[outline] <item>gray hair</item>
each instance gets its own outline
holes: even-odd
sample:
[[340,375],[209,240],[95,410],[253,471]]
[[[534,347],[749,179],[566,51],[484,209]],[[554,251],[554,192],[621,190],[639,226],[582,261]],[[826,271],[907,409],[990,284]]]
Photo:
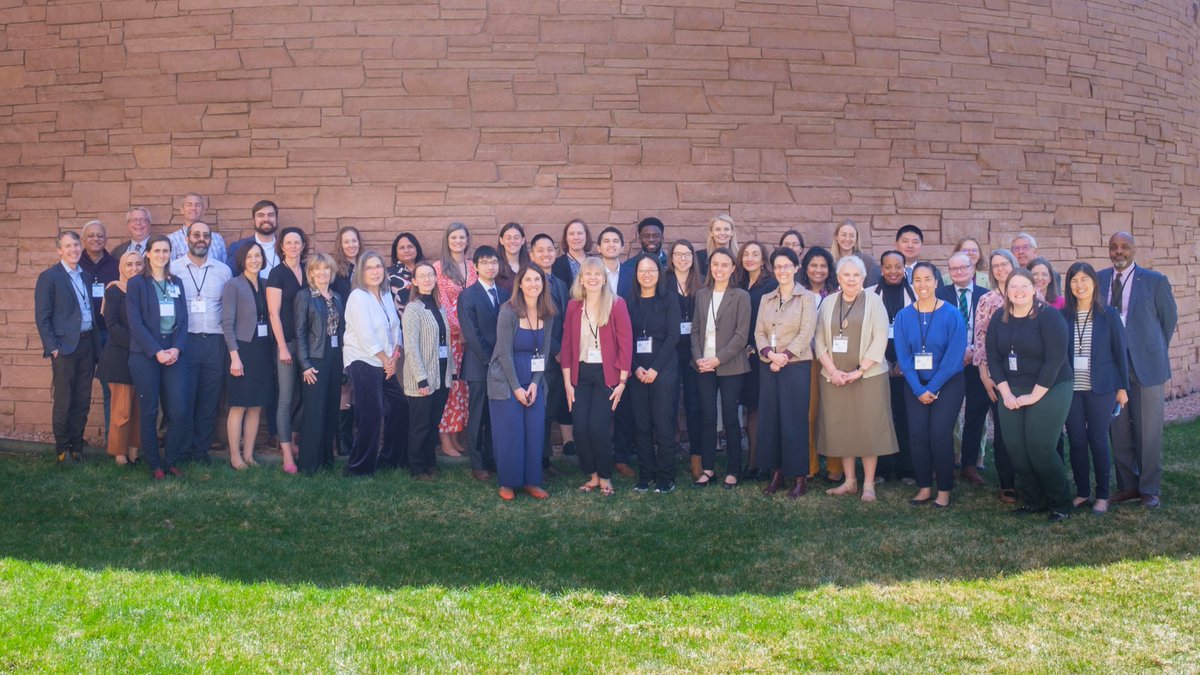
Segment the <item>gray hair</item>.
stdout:
[[862,260],[856,256],[846,256],[837,261],[835,274],[839,275],[843,268],[848,265],[856,267],[861,275],[866,276],[866,267]]
[[994,273],[991,269],[991,259],[997,256],[1000,256],[1009,262],[1014,271],[1020,267],[1014,255],[1007,249],[996,249],[990,252],[988,259],[988,263],[989,275],[993,289],[999,289],[1000,285]]
[[140,206],[135,206],[130,209],[127,213],[127,222],[129,219],[129,215],[136,211],[142,212],[145,216],[146,220],[152,221],[152,215],[148,208]]
[[1014,243],[1020,239],[1024,239],[1028,240],[1032,248],[1037,249],[1038,245],[1036,239],[1033,235],[1026,232],[1020,232],[1013,238],[1012,242]]
[[102,221],[94,219],[85,223],[81,229],[81,233],[86,233],[89,227],[98,226],[103,233],[107,236],[107,232],[106,227]]
[[971,263],[970,256],[966,253],[962,251],[959,251],[954,253],[948,258],[948,262],[952,262],[956,258],[963,258],[969,266]]

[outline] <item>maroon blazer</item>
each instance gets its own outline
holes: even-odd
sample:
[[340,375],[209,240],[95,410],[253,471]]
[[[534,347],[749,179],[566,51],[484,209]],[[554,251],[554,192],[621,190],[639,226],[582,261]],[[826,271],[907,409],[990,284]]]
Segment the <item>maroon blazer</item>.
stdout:
[[[633,351],[631,322],[625,302],[619,297],[615,297],[608,323],[600,327],[598,335],[600,342],[605,382],[607,386],[614,387],[620,382],[620,371],[630,372]],[[571,300],[567,306],[564,321],[560,355],[562,367],[570,370],[572,387],[578,385],[581,355],[580,335],[583,303],[578,300]]]

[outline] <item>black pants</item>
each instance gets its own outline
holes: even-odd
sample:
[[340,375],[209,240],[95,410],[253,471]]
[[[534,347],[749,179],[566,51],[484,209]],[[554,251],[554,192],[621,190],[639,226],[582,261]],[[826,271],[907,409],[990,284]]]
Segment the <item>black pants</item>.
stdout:
[[984,435],[990,403],[977,366],[969,365],[964,368],[963,374],[965,383],[965,408],[961,447],[961,464],[963,468],[974,467],[978,464],[980,447]]
[[427,396],[406,396],[407,401],[409,422],[408,453],[408,467],[412,475],[432,474],[436,468],[435,449],[439,441],[438,432],[438,425],[444,411],[449,392],[446,387],[440,387]]
[[612,404],[609,399],[613,392],[605,383],[602,364],[579,363],[578,382],[574,389],[575,395],[573,416],[576,447],[581,470],[586,474],[596,473],[601,479],[611,479],[613,461],[612,446]]
[[407,427],[407,412],[403,393],[397,380],[398,374],[386,379],[383,367],[356,360],[347,367],[350,377],[355,403],[355,433],[352,451],[345,469],[346,474],[371,475],[379,468],[399,466],[408,459],[403,451]]
[[920,488],[932,488],[935,473],[938,491],[951,491],[954,484],[954,455],[953,432],[965,395],[965,383],[963,373],[958,373],[949,379],[942,387],[933,403],[926,405],[919,400],[903,378],[899,378],[904,383],[904,400],[914,476]]
[[550,466],[553,449],[551,441],[551,423],[557,421],[560,425],[571,424],[570,413],[566,404],[565,391],[561,367],[549,357],[546,361],[543,382],[543,388],[537,395],[545,401],[541,462],[543,470]]
[[877,475],[889,480],[895,480],[914,477],[910,434],[906,412],[905,396],[909,389],[904,376],[892,377],[888,376],[891,406],[890,412],[897,441],[898,453],[879,458]]
[[[624,394],[614,414],[612,434],[612,446],[613,462],[627,465],[631,463],[634,447],[634,435],[635,423],[629,396]],[[634,378],[630,377],[630,385]]]
[[676,444],[672,419],[672,407],[675,402],[675,392],[677,388],[677,375],[673,363],[658,374],[654,382],[650,384],[644,384],[631,375],[629,379],[629,401],[635,424],[635,442],[637,450],[640,482],[654,482],[659,488],[675,482],[676,468]]
[[495,467],[492,438],[492,428],[490,420],[490,407],[488,398],[486,381],[468,381],[468,403],[467,446],[469,462],[473,471],[489,470]]
[[[172,468],[182,461],[188,439],[186,425],[176,423],[187,418],[186,372],[182,360],[170,366],[163,366],[155,358],[131,351],[129,359],[130,372],[133,380],[139,408],[139,429],[143,446],[141,454],[151,471]],[[157,432],[157,421],[161,399],[164,415],[168,419],[165,442],[165,458],[160,456]]]
[[97,356],[94,330],[80,335],[78,345],[73,353],[52,357],[52,428],[55,439],[56,453],[73,452],[82,452],[85,444],[83,438],[91,403],[92,383],[95,373]]
[[1016,479],[1015,470],[1011,461],[1004,439],[1000,422],[1000,410],[1002,403],[999,390],[996,389],[997,401],[990,404],[992,414],[994,435],[993,446],[993,454],[1001,490],[1015,490]]
[[801,361],[786,366],[778,372],[772,372],[769,365],[763,364],[759,375],[760,393],[758,403],[756,464],[758,469],[770,472],[778,470],[786,477],[808,476],[810,464],[808,419],[813,362]]
[[184,459],[195,461],[205,459],[214,436],[220,396],[225,379],[227,353],[223,337],[219,334],[190,333],[188,337],[187,350],[181,359],[186,370],[186,396],[184,420],[172,420],[172,424],[183,424],[186,430],[185,435]]
[[338,417],[340,406],[342,370],[342,350],[326,347],[324,357],[309,359],[317,371],[315,384],[302,384],[302,409],[299,447],[298,468],[306,473],[314,473],[322,468],[331,468],[334,463],[333,447],[336,437]]
[[1094,466],[1097,499],[1109,499],[1110,492],[1111,455],[1109,441],[1109,431],[1116,399],[1116,392],[1096,393],[1089,391],[1075,391],[1065,424],[1070,441],[1070,462],[1076,487],[1076,497],[1091,498],[1091,474]]
[[[692,365],[690,354],[679,356],[678,365],[679,378],[681,387],[685,420],[685,426],[689,443],[689,454],[697,456],[702,454],[700,449],[703,423],[698,386],[698,373]],[[677,389],[673,410],[677,416],[679,406],[680,390]],[[672,425],[677,428],[677,423]]]
[[717,397],[720,392],[721,404],[721,414],[726,436],[727,472],[738,478],[742,470],[741,447],[742,432],[738,415],[738,400],[742,385],[743,374],[720,376],[713,372],[697,373],[700,404],[704,421],[701,434],[701,442],[702,468],[706,471],[714,471],[717,442]]

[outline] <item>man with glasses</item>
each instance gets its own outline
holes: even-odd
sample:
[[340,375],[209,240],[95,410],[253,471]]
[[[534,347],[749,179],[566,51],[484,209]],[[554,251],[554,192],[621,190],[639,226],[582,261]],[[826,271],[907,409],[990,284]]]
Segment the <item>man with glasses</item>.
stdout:
[[112,255],[118,261],[127,251],[132,251],[139,255],[145,256],[152,226],[151,215],[148,209],[139,206],[131,208],[127,214],[127,226],[130,236],[130,240],[123,243],[113,250]]
[[[188,232],[191,225],[202,220],[206,210],[205,198],[197,193],[188,193],[183,197],[180,212],[184,222],[180,229],[173,231],[168,235],[171,245],[171,255],[172,261],[180,259],[186,255],[189,250]],[[227,250],[225,242],[220,234],[212,232],[211,243],[208,249],[208,257],[220,262],[226,262],[227,258],[226,254]]]
[[974,485],[983,485],[984,481],[977,471],[977,464],[982,448],[986,420],[990,401],[979,374],[979,368],[973,364],[975,316],[979,301],[988,290],[975,283],[975,269],[969,256],[963,251],[949,257],[949,270],[952,284],[937,289],[936,296],[944,302],[958,309],[966,324],[967,346],[963,361],[966,384],[965,411],[960,417],[962,421],[961,434],[961,478]]

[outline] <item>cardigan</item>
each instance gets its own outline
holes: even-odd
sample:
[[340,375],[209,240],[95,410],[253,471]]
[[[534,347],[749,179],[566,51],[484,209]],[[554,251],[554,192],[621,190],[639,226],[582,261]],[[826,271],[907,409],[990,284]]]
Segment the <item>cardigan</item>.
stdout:
[[126,309],[126,293],[114,284],[106,289],[103,301],[103,312],[108,332],[108,339],[101,351],[96,372],[96,377],[109,383],[126,384],[133,384],[128,362],[130,343],[130,332]]
[[444,382],[440,376],[439,349],[443,344],[439,337],[443,329],[439,328],[438,319],[415,294],[406,307],[402,320],[405,356],[403,364],[403,388],[406,396],[417,397],[423,383],[433,392],[443,387],[449,388],[456,372],[455,360],[449,352],[449,326],[445,311],[439,307],[438,311],[446,334],[447,364]]
[[[517,377],[513,355],[513,346],[520,319],[511,303],[505,302],[500,308],[496,328],[496,344],[489,363],[487,378],[487,395],[490,400],[510,400],[515,390],[522,387]],[[550,365],[546,347],[551,343],[554,326],[549,317],[542,317],[543,333],[541,356],[546,359],[546,365]],[[533,372],[531,381],[540,390],[538,396],[548,395],[549,391],[544,385],[544,372]]]
[[[966,349],[966,325],[957,307],[944,301],[938,301],[942,304],[929,315],[922,315],[915,304],[902,309],[897,315],[894,325],[894,344],[898,364],[912,392],[918,398],[926,392],[937,393],[953,376],[963,371],[963,360]],[[915,355],[923,350],[932,355],[932,370],[917,371],[915,365]],[[927,316],[927,323],[923,338],[921,321]]]
[[[600,327],[598,333],[603,361],[602,365],[606,386],[615,388],[620,381],[620,371],[631,372],[633,348],[631,323],[624,299],[616,297],[613,301],[608,323]],[[583,300],[570,300],[564,320],[560,358],[562,369],[569,372],[572,387],[578,384],[582,346],[579,338],[582,322]]]
[[[757,351],[760,361],[768,364],[767,354],[771,351],[788,355],[788,364],[813,360],[812,341],[815,333],[817,321],[816,296],[798,284],[794,284],[790,296],[784,300],[778,287],[763,297],[761,301],[754,333]],[[772,350],[771,343],[772,333],[776,340],[776,347]]]
[[[1119,389],[1130,389],[1129,362],[1127,355],[1127,341],[1124,327],[1116,310],[1108,306],[1102,306],[1102,311],[1098,313],[1093,312],[1092,323],[1091,350],[1089,356],[1091,391],[1095,393],[1112,393]],[[1061,310],[1067,324],[1069,356],[1072,357],[1076,354],[1077,320],[1076,314],[1065,308]]]
[[[716,354],[719,364],[715,372],[719,377],[743,374],[750,370],[746,347],[749,343],[750,326],[750,294],[730,283],[726,288],[721,302],[716,312]],[[710,308],[713,292],[712,287],[702,287],[695,292],[695,309],[691,337],[692,354],[693,358],[692,367],[697,368],[695,361],[705,353],[706,327],[713,318]]]
[[[239,274],[224,286],[222,301],[222,328],[227,349],[231,352],[238,350],[238,341],[249,343],[256,337],[259,318],[254,289],[244,275]],[[269,318],[266,313],[265,282],[259,277],[257,294],[263,296],[264,315],[260,319],[269,326]],[[281,314],[285,311],[281,305]]]
[[[865,358],[875,363],[862,374],[864,378],[885,374],[888,370],[885,354],[888,340],[888,329],[889,323],[886,309],[881,299],[876,295],[862,290],[859,295],[866,301],[864,309],[862,332],[858,357],[860,362]],[[830,350],[832,345],[834,316],[835,309],[841,296],[841,291],[829,295],[819,306],[814,352],[814,359],[818,359]],[[826,380],[830,380],[830,375],[822,370],[822,375]]]

